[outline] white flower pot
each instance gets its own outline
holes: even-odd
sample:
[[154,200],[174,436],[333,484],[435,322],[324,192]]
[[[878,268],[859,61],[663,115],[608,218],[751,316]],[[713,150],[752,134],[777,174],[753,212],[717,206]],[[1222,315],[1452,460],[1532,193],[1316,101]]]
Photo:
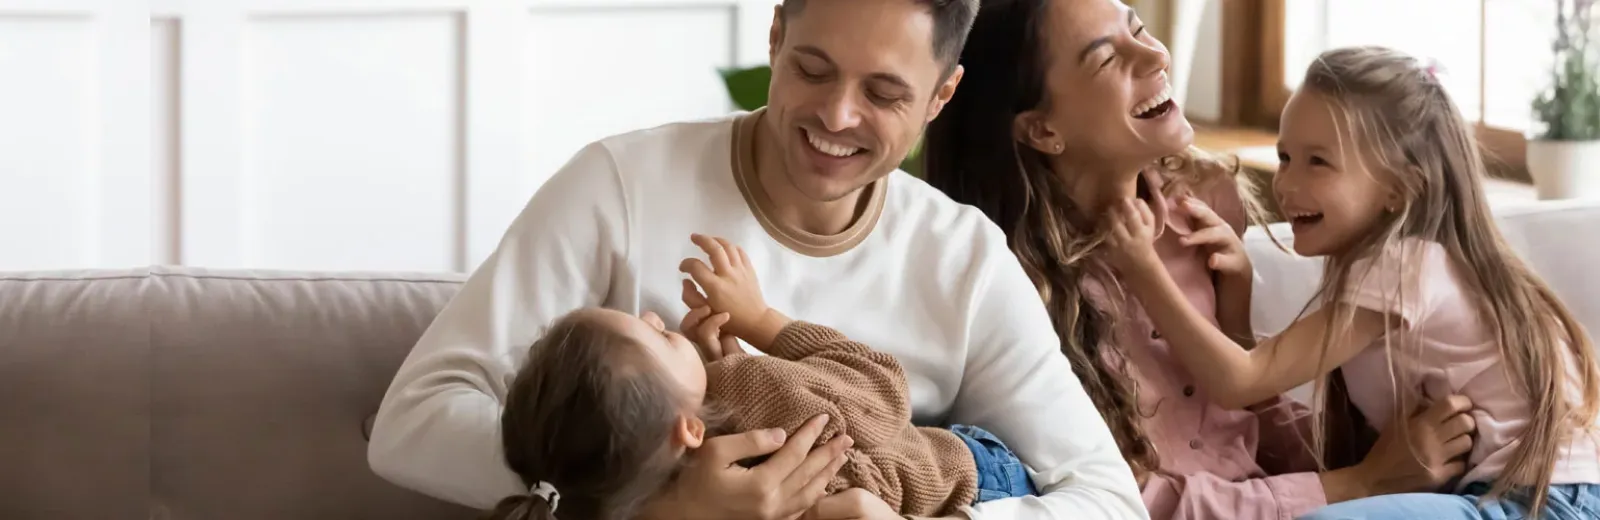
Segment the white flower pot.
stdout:
[[1526,157],[1527,165],[1540,200],[1561,199],[1600,199],[1600,140],[1580,141],[1559,141],[1528,139]]

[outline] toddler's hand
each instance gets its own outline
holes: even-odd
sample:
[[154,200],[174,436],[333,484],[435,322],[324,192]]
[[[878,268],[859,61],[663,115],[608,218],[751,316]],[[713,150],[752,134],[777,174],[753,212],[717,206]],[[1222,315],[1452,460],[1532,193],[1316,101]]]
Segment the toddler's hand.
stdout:
[[1204,245],[1210,253],[1208,260],[1208,267],[1224,276],[1251,278],[1253,274],[1253,267],[1240,238],[1234,229],[1204,203],[1194,197],[1185,197],[1182,203],[1194,220],[1196,231],[1180,239],[1180,243],[1188,247]]
[[[700,351],[703,360],[708,363],[718,361],[724,358],[744,353],[734,336],[722,333],[721,327],[728,322],[729,314],[721,313],[713,315],[710,308],[704,305],[702,300],[702,305],[695,306],[684,317],[679,328],[682,334],[696,344]],[[686,291],[694,291],[692,283],[686,280]]]
[[680,270],[688,274],[704,293],[705,300],[713,313],[730,315],[724,329],[737,336],[748,338],[769,309],[763,298],[755,272],[743,250],[722,239],[696,234],[691,237],[693,242],[706,252],[711,262],[709,267],[698,258],[686,258],[680,264]]
[[1108,229],[1107,241],[1109,261],[1120,270],[1126,271],[1147,268],[1161,268],[1154,247],[1154,216],[1147,203],[1140,199],[1130,198],[1114,204],[1107,211],[1105,224]]

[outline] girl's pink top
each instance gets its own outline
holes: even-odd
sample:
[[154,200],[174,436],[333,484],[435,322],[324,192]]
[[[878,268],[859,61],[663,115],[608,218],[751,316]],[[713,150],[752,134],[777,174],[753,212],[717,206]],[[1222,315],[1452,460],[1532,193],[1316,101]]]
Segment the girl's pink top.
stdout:
[[[1352,267],[1352,289],[1347,292],[1345,302],[1396,317],[1407,332],[1416,334],[1416,345],[1409,345],[1397,336],[1386,341],[1381,338],[1342,366],[1352,401],[1375,428],[1383,428],[1392,419],[1396,401],[1396,383],[1404,376],[1415,403],[1450,394],[1464,395],[1472,401],[1477,436],[1469,456],[1467,473],[1458,481],[1461,488],[1475,482],[1490,483],[1507,467],[1532,414],[1531,398],[1514,386],[1500,351],[1497,329],[1477,304],[1479,300],[1463,277],[1472,273],[1462,269],[1439,243],[1409,238],[1368,259],[1357,261]],[[1553,469],[1553,484],[1600,483],[1600,451],[1593,431],[1574,430],[1565,433],[1571,435]],[[1566,367],[1569,397],[1579,397],[1578,370],[1564,345],[1560,351]],[[1396,372],[1390,373],[1390,351],[1394,354]]]

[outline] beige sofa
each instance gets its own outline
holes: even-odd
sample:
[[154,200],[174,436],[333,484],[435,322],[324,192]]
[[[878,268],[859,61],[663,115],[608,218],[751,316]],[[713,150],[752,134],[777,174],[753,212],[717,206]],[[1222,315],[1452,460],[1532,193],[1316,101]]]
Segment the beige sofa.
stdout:
[[[476,514],[388,484],[368,470],[362,422],[374,412],[394,372],[413,343],[463,279],[461,275],[223,271],[189,268],[151,268],[122,271],[0,273],[0,519],[29,519],[466,519]],[[1591,330],[1600,330],[1600,279],[1589,272],[1600,260],[1600,204],[1556,204],[1505,213],[1506,230],[1531,262],[1552,281]],[[1315,284],[1316,263],[1278,253],[1256,229],[1248,240],[1263,278],[1257,301],[1257,322],[1267,331],[1286,322]]]

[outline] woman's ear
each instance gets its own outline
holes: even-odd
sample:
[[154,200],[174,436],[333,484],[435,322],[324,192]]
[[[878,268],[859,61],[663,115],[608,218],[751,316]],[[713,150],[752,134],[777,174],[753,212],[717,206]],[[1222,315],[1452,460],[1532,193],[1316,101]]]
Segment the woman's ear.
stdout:
[[705,424],[700,418],[690,415],[680,415],[677,426],[675,429],[675,439],[679,444],[688,449],[695,449],[701,446],[703,442],[705,434]]
[[1043,113],[1035,110],[1030,110],[1017,115],[1013,122],[1013,139],[1046,154],[1060,154],[1064,149],[1064,143],[1060,135],[1051,128]]

